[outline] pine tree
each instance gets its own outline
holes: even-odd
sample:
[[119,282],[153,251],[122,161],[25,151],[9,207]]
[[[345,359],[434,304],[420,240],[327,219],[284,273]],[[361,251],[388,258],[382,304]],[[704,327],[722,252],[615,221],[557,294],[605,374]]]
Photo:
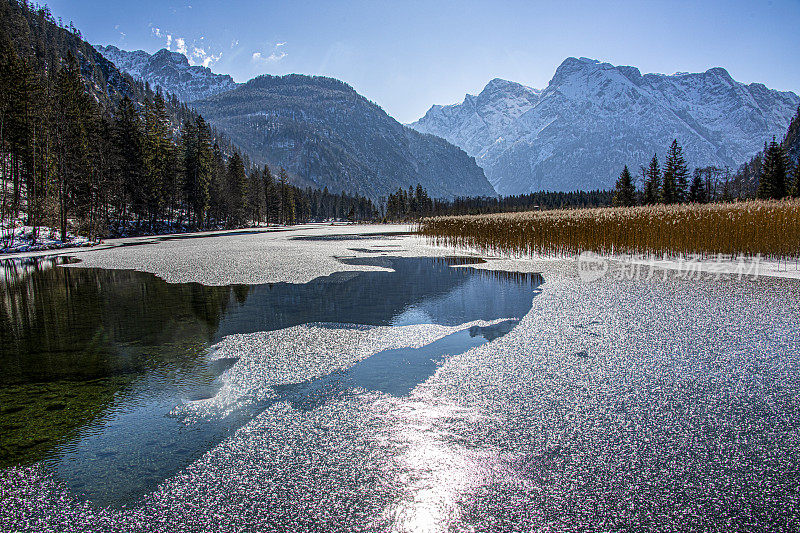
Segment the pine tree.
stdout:
[[264,165],[262,172],[262,177],[265,201],[265,219],[267,223],[279,223],[280,203],[281,199],[273,176],[268,166]]
[[786,196],[787,192],[788,172],[789,162],[785,149],[773,138],[765,152],[757,193],[757,198],[768,199],[780,199]]
[[[0,110],[2,114],[3,140],[8,149],[8,161],[4,160],[4,178],[10,175],[12,183],[10,210],[15,217],[22,204],[23,182],[31,193],[31,181],[33,177],[34,125],[42,95],[42,89],[33,71],[30,61],[18,56],[12,45],[4,36],[0,45],[0,72],[1,84]],[[29,211],[29,224],[33,215]]]
[[793,181],[792,196],[796,198],[800,197],[800,156],[798,156],[798,160],[794,168],[794,177]]
[[644,203],[648,205],[658,203],[661,198],[661,172],[656,153],[654,155],[646,172],[646,178],[644,194]]
[[206,218],[206,213],[210,205],[211,184],[214,164],[214,156],[213,149],[211,144],[212,138],[211,130],[205,121],[202,116],[198,115],[195,120],[197,133],[196,156],[197,163],[196,170],[197,174],[196,179],[195,201],[192,205],[197,223],[203,225]]
[[693,179],[690,187],[688,201],[694,203],[707,203],[707,189],[703,179],[702,178],[702,173],[700,169],[695,169]]
[[109,215],[106,208],[108,196],[112,193],[113,185],[116,181],[112,176],[111,162],[113,150],[111,140],[112,125],[109,118],[104,114],[99,106],[94,105],[89,107],[87,114],[88,151],[87,156],[87,173],[84,180],[84,198],[80,212],[84,220],[87,234],[90,239],[96,239],[105,235],[109,224]]
[[263,175],[261,169],[255,169],[251,171],[248,187],[248,204],[250,211],[250,217],[256,225],[263,222],[266,208],[265,201],[265,190],[263,184]]
[[38,227],[39,211],[42,188],[41,180],[37,179],[35,164],[35,155],[37,140],[41,140],[43,129],[41,107],[38,103],[42,101],[44,94],[43,88],[35,74],[31,61],[19,60],[16,66],[15,86],[12,90],[16,95],[16,103],[19,107],[17,116],[19,129],[18,134],[20,163],[27,194],[27,207],[28,225]]
[[204,120],[200,115],[193,119],[189,119],[185,122],[182,133],[181,144],[184,177],[183,184],[183,190],[186,202],[193,216],[195,226],[201,226],[205,223],[206,213],[210,200],[210,188],[213,156],[210,131]]
[[80,187],[80,181],[86,174],[88,143],[85,112],[90,108],[91,102],[85,94],[77,62],[72,56],[58,74],[55,87],[54,126],[55,152],[58,178],[57,192],[61,241],[67,240],[67,224],[70,212],[76,205],[76,193]]
[[238,151],[234,151],[233,155],[229,158],[227,170],[228,219],[228,223],[229,227],[240,227],[246,225],[248,212],[247,203],[247,189],[248,183],[243,161],[241,156]]
[[635,203],[635,188],[632,177],[628,169],[626,164],[616,183],[615,193],[613,203],[616,206],[633,206]]
[[155,230],[156,223],[163,213],[163,208],[170,205],[176,195],[176,188],[174,154],[174,146],[171,140],[169,120],[163,95],[159,89],[152,100],[148,99],[145,104],[144,144],[143,149],[144,173],[142,186],[146,209],[149,219],[150,230]]
[[209,188],[210,194],[206,226],[213,224],[219,225],[226,221],[228,217],[227,213],[228,209],[225,192],[227,185],[227,171],[221,149],[218,143],[215,142],[212,150],[211,179]]
[[688,181],[688,169],[680,147],[675,139],[672,143],[668,151],[663,176],[662,195],[661,193],[662,202],[668,204],[681,202],[685,200],[687,191]]
[[141,185],[144,171],[143,166],[143,127],[140,115],[130,98],[125,97],[121,100],[115,117],[113,139],[117,164],[119,185],[118,190],[118,209],[122,224],[127,222],[127,207],[141,219],[144,215],[146,203]]
[[[183,186],[183,191],[187,206],[189,206],[192,213],[196,216],[196,212],[193,207],[196,201],[198,185],[197,154],[196,156],[197,144],[197,133],[195,125],[192,120],[187,119],[184,123],[181,133],[180,144],[180,154],[183,178],[182,182]],[[189,223],[191,224],[191,213]]]
[[281,167],[279,174],[279,185],[281,202],[281,223],[289,225],[294,224],[295,220],[295,212],[294,197],[292,189],[288,184],[288,176],[285,169]]

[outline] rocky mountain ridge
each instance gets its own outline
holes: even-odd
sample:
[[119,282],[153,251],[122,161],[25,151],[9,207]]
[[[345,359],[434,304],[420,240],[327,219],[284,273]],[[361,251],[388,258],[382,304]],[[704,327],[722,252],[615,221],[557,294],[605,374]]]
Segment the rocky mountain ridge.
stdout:
[[462,103],[445,106],[434,105],[421,119],[410,125],[419,131],[441,136],[474,156],[499,194],[517,194],[540,190],[587,190],[612,187],[624,164],[634,168],[647,163],[655,152],[662,156],[674,137],[683,145],[689,163],[696,166],[715,165],[734,169],[763,148],[764,141],[774,135],[783,136],[800,103],[797,94],[772,90],[759,83],[745,84],[734,81],[726,70],[719,67],[701,73],[643,74],[635,67],[613,65],[586,58],[568,58],[560,65],[546,88],[539,91],[511,81],[494,79],[477,96],[467,95]]

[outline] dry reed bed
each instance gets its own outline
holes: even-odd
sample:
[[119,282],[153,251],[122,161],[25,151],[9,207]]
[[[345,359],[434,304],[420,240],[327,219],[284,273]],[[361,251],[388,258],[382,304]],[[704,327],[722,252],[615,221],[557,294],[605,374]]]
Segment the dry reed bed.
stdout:
[[655,205],[624,208],[577,209],[427,218],[420,221],[416,230],[435,244],[473,248],[487,252],[518,254],[571,255],[586,251],[602,254],[632,254],[652,256],[691,256],[742,255],[778,259],[800,257],[800,200],[752,201],[724,204]]

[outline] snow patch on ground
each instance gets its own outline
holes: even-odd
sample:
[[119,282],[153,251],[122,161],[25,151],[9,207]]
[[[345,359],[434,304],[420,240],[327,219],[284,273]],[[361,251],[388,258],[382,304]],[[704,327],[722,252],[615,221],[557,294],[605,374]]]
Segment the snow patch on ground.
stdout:
[[3,238],[0,242],[0,254],[11,253],[20,253],[60,249],[65,248],[93,246],[95,243],[84,237],[68,233],[66,240],[62,241],[60,237],[60,231],[53,228],[43,227],[36,228],[19,223],[10,224],[5,222],[0,225],[0,234]]

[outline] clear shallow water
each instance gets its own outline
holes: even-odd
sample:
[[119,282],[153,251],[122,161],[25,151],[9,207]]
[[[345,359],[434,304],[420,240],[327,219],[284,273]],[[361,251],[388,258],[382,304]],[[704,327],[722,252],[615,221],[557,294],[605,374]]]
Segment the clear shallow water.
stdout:
[[191,424],[172,411],[179,405],[212,398],[223,384],[220,375],[237,363],[238,357],[209,358],[208,347],[226,336],[286,329],[308,323],[336,323],[394,327],[424,324],[456,326],[477,320],[518,319],[528,313],[539,276],[488,272],[450,266],[470,262],[469,258],[371,258],[347,260],[351,263],[380,266],[393,272],[341,272],[299,285],[281,283],[249,286],[207,287],[196,284],[168,284],[150,274],[131,271],[61,268],[62,259],[3,263],[2,338],[0,424],[5,430],[0,441],[0,465],[9,466],[41,461],[72,493],[82,495],[97,504],[130,504],[197,459],[269,406],[284,400],[302,410],[310,410],[351,391],[382,391],[402,397],[432,375],[447,356],[457,354],[505,335],[517,322],[508,321],[492,326],[471,326],[420,347],[380,351],[348,368],[304,382],[274,387],[279,397]]

